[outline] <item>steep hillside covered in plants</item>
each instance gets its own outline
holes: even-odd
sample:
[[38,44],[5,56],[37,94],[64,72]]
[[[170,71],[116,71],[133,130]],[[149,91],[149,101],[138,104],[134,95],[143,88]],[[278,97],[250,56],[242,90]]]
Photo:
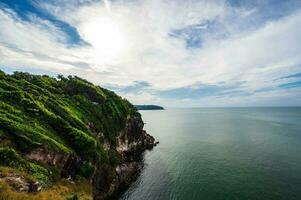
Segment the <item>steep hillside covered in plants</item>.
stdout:
[[[0,72],[0,191],[11,191],[13,197],[15,191],[35,192],[46,191],[64,180],[71,182],[90,183],[95,199],[106,199],[118,191],[119,187],[128,185],[129,181],[122,180],[119,176],[133,176],[132,172],[138,172],[139,167],[133,156],[154,145],[154,139],[143,130],[143,124],[140,115],[128,101],[108,90],[95,85],[81,78],[72,76],[65,77],[61,76],[55,78],[47,76],[41,76],[18,72],[11,75]],[[103,186],[109,184],[107,190],[103,190]],[[112,175],[109,177],[103,177],[105,173]],[[126,170],[121,171],[122,166],[126,166]],[[74,199],[79,194],[75,193]],[[62,199],[68,197],[63,195]],[[110,188],[113,183],[114,188]]]

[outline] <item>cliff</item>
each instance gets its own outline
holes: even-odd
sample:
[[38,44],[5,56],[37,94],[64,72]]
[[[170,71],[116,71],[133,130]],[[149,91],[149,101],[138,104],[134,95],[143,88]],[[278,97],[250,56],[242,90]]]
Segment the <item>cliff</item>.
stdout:
[[92,199],[106,199],[111,197],[127,186],[137,177],[142,166],[140,158],[143,151],[151,148],[156,144],[154,138],[143,130],[143,122],[135,107],[126,100],[110,91],[95,85],[81,78],[71,76],[54,78],[47,76],[39,76],[26,73],[16,72],[12,75],[8,75],[0,71],[0,199],[19,199],[19,197],[29,199],[67,199]]

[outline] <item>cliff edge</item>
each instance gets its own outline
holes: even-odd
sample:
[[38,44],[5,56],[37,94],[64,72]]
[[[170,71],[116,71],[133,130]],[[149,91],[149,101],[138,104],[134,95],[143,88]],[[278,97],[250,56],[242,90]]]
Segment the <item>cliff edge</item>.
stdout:
[[9,75],[0,71],[0,198],[9,199],[18,199],[22,198],[31,199],[104,199],[110,198],[129,185],[138,175],[143,165],[140,159],[143,151],[156,145],[155,139],[144,131],[141,116],[133,105],[113,92],[100,87],[76,76],[59,77],[40,76],[19,72]]

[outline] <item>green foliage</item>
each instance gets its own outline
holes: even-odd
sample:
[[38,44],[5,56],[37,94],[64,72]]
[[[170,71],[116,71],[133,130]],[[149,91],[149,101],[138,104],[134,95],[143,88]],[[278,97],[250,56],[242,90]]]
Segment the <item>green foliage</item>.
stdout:
[[93,177],[91,176],[94,174],[95,170],[95,166],[94,166],[90,163],[85,162],[85,163],[82,164],[79,170],[79,174],[84,177],[87,178]]
[[[61,75],[56,78],[45,76],[32,75],[28,73],[16,72],[9,76],[0,70],[0,129],[1,137],[5,136],[5,143],[0,139],[1,152],[0,153],[1,159],[0,164],[22,169],[32,174],[41,179],[46,179],[48,175],[46,169],[37,164],[28,162],[20,156],[37,148],[42,147],[53,152],[74,153],[86,160],[80,170],[79,175],[87,178],[94,173],[95,167],[100,161],[114,165],[119,164],[120,156],[116,151],[105,152],[102,146],[103,139],[107,140],[114,144],[118,134],[124,127],[128,116],[135,116],[139,114],[133,105],[113,92],[92,84],[85,80],[75,76],[62,77]],[[100,139],[95,136],[101,132],[105,137]]]
[[115,150],[111,149],[108,151],[109,160],[111,165],[114,166],[118,165],[120,162],[121,158],[120,154]]
[[106,100],[106,96],[100,87],[95,86],[87,81],[78,77],[75,77],[69,76],[68,79],[61,79],[63,83],[64,84],[62,84],[66,93],[72,96],[75,95],[80,95],[84,96],[93,102],[102,103]]
[[67,200],[79,200],[78,196],[76,194],[74,195],[69,196],[71,197],[67,197]]
[[96,147],[97,144],[95,139],[82,131],[75,128],[70,127],[66,132],[67,135],[69,139],[69,142],[78,153],[84,152],[88,152],[95,151]]
[[[51,148],[52,148],[56,150],[60,150],[67,151],[67,148],[66,148],[55,140],[47,135],[46,133],[41,133],[41,132],[37,130],[37,124],[35,128],[33,127],[16,120],[18,118],[11,117],[9,113],[4,114],[0,113],[0,123],[3,130],[5,130],[10,133],[13,138],[15,138],[14,142],[15,142],[20,150],[25,151],[29,151],[39,146],[44,143],[48,145],[50,149]],[[47,131],[45,130],[41,130],[45,132]]]
[[22,163],[22,159],[16,152],[16,151],[10,148],[0,148],[0,164],[6,166],[8,166],[16,168],[21,169],[25,168],[25,166],[23,162]]
[[38,179],[41,180],[45,181],[45,182],[49,180],[49,174],[47,169],[37,164],[33,163],[27,162],[27,167],[28,165],[27,169],[28,173],[32,175]]
[[37,164],[26,161],[13,149],[11,148],[0,148],[0,165],[6,166],[10,167],[15,168],[21,171],[30,173],[31,174],[36,178],[40,180],[42,180],[46,182],[48,181],[48,170],[41,166]]

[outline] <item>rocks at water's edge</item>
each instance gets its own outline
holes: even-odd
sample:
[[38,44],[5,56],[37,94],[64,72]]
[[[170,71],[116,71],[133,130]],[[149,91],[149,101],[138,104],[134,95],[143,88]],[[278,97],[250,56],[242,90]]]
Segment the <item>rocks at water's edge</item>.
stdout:
[[127,124],[125,128],[120,134],[117,141],[117,145],[109,147],[116,149],[121,156],[122,162],[116,166],[103,165],[99,167],[95,174],[93,178],[93,193],[94,199],[99,200],[106,199],[113,196],[117,194],[122,190],[130,185],[137,177],[143,166],[141,158],[143,152],[148,149],[152,149],[159,142],[155,142],[155,139],[144,130],[143,129],[144,124],[141,117],[133,117],[129,118]]

